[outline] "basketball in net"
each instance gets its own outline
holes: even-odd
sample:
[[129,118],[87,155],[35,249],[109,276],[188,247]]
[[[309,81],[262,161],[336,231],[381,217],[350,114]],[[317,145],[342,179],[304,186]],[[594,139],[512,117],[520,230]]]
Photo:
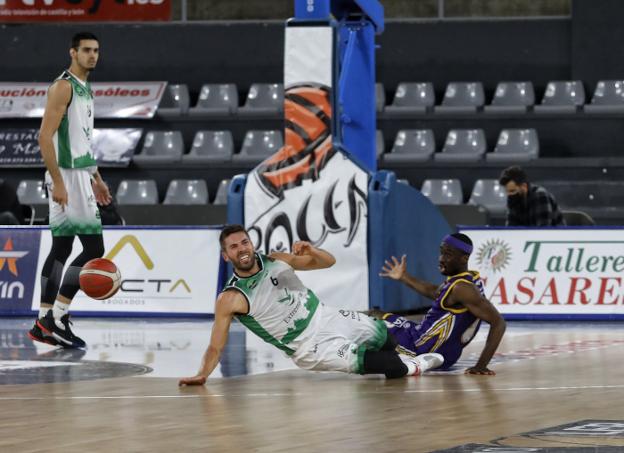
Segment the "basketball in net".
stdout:
[[103,258],[96,258],[88,262],[83,266],[79,276],[80,287],[85,294],[94,299],[101,300],[111,298],[118,290],[121,283],[121,275],[116,265],[110,260]]

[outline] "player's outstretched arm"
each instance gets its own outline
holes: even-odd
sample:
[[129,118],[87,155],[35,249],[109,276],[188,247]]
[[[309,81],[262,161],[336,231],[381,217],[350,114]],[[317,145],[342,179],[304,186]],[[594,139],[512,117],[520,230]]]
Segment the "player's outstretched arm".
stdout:
[[59,127],[66,110],[67,106],[71,102],[72,91],[70,82],[63,80],[59,80],[49,88],[47,101],[42,120],[38,141],[44,162],[53,182],[52,199],[63,206],[67,204],[68,195],[59,168],[53,141],[53,137]]
[[312,246],[309,242],[303,241],[298,241],[293,244],[292,249],[292,253],[274,252],[269,257],[277,259],[287,263],[296,270],[311,270],[328,268],[334,265],[336,261],[333,255],[326,251]]
[[385,260],[384,266],[379,274],[381,277],[385,277],[400,281],[420,294],[431,299],[435,299],[437,290],[437,286],[433,284],[416,278],[407,273],[406,268],[407,264],[406,259],[406,255],[402,255],[400,262],[394,255],[389,260]]
[[204,385],[209,375],[213,372],[219,361],[222,351],[226,344],[230,325],[233,317],[235,313],[246,313],[248,309],[241,295],[233,291],[227,291],[220,294],[216,301],[215,314],[215,319],[211,335],[210,343],[203,356],[201,366],[196,376],[181,378],[179,381],[179,386],[190,385]]
[[472,367],[466,370],[466,374],[489,375],[495,375],[494,371],[490,370],[487,366],[499,345],[506,329],[506,323],[500,314],[496,309],[488,300],[483,297],[473,285],[460,283],[456,285],[451,294],[451,302],[456,301],[460,301],[473,315],[489,324],[490,328],[486,343],[476,364]]

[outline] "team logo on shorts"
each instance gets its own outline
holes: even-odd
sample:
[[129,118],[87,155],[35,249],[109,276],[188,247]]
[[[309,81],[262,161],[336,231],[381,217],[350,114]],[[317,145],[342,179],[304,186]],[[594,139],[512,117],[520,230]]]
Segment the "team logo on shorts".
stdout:
[[476,259],[479,266],[482,272],[485,273],[493,272],[494,273],[502,271],[509,263],[511,258],[511,248],[505,241],[498,239],[492,239],[494,240],[489,240],[479,247]]

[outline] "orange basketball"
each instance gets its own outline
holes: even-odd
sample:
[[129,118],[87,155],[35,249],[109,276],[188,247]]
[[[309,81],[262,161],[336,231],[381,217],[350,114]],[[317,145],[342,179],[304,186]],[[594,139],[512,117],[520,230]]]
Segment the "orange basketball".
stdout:
[[80,287],[85,294],[94,299],[101,300],[109,298],[117,292],[121,283],[121,275],[118,268],[112,261],[102,258],[96,258],[88,262],[83,266],[79,276]]

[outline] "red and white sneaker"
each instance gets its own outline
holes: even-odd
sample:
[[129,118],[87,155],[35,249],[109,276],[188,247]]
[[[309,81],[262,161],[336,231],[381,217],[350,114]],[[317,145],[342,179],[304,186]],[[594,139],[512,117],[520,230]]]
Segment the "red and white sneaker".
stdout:
[[409,370],[407,375],[411,375],[415,376],[420,375],[426,371],[432,369],[437,368],[443,364],[444,360],[443,355],[436,353],[427,353],[419,355],[408,355],[403,353],[399,353],[399,357]]

